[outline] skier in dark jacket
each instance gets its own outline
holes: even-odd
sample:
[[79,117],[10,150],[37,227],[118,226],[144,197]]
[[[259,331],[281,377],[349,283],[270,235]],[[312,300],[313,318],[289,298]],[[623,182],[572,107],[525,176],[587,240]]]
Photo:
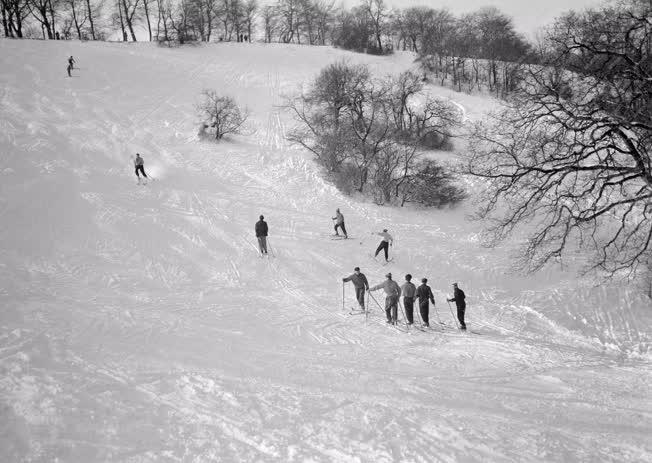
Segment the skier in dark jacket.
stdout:
[[139,171],[146,178],[148,178],[144,170],[144,161],[142,157],[141,157],[139,153],[137,153],[134,161],[135,173],[137,176],[139,182],[140,182],[140,178]]
[[423,321],[424,326],[429,327],[429,301],[431,301],[435,307],[434,297],[430,287],[427,284],[427,278],[422,278],[422,284],[418,287],[416,292],[416,296],[419,300],[419,308],[421,317]]
[[408,274],[405,277],[406,282],[401,286],[401,292],[403,296],[403,300],[407,321],[409,325],[413,325],[413,308],[414,300],[416,293],[416,289],[415,284],[411,283],[412,275]]
[[361,272],[359,267],[355,267],[354,273],[349,276],[342,279],[343,282],[351,281],[353,283],[356,293],[356,298],[359,304],[360,310],[365,311],[365,306],[364,295],[366,290],[369,290],[369,285],[366,276]]
[[260,214],[259,221],[255,225],[255,231],[259,246],[261,254],[268,255],[267,248],[268,225],[264,220],[264,216]]
[[73,56],[70,56],[68,60],[67,72],[69,77],[71,77],[71,72],[74,68],[74,64],[75,62]]
[[447,299],[447,301],[456,303],[457,311],[457,316],[460,323],[460,330],[466,330],[466,325],[464,320],[465,314],[466,303],[465,302],[465,293],[459,288],[457,283],[453,283],[453,289],[454,293],[452,298]]

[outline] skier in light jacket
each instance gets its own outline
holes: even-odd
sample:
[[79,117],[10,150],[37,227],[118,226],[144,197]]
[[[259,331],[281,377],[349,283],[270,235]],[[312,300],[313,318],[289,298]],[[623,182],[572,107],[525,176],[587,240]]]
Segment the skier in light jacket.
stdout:
[[339,207],[336,211],[336,217],[331,218],[335,221],[334,230],[335,228],[335,235],[339,236],[338,229],[339,227],[343,231],[345,238],[349,238],[345,227],[343,214],[341,213]]
[[140,182],[140,177],[139,173],[142,173],[143,177],[148,178],[144,170],[144,161],[140,154],[138,153],[137,152],[136,157],[134,160],[135,173],[137,176],[139,184]]
[[413,306],[416,293],[416,286],[411,282],[412,276],[411,274],[407,274],[405,277],[406,282],[401,286],[401,290],[403,297],[403,302],[405,310],[405,314],[409,325],[413,325]]
[[375,252],[374,257],[375,258],[381,250],[384,250],[384,254],[386,262],[388,261],[388,248],[393,245],[393,238],[387,231],[387,229],[384,229],[383,232],[375,233],[378,235],[384,237],[380,243]]
[[386,315],[387,319],[387,323],[396,324],[397,320],[398,300],[401,295],[401,290],[397,283],[392,280],[392,274],[388,273],[384,282],[370,288],[369,291],[375,291],[379,289],[383,289],[386,295],[385,306]]
[[360,310],[365,311],[365,306],[364,295],[366,290],[369,290],[369,286],[368,281],[365,275],[361,272],[359,267],[355,267],[354,273],[349,276],[342,279],[343,282],[351,281],[355,288],[356,294],[356,298],[359,304]]

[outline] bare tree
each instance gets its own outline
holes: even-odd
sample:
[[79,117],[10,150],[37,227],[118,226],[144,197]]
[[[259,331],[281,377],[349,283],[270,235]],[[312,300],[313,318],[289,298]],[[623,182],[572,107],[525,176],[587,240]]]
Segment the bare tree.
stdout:
[[280,40],[284,43],[289,43],[294,41],[296,32],[297,32],[301,7],[300,2],[302,0],[279,0],[278,9],[278,15],[279,23],[278,21]]
[[219,95],[214,90],[205,90],[202,94],[204,99],[197,107],[199,114],[205,121],[203,128],[205,129],[210,127],[214,132],[215,139],[220,140],[225,134],[232,133],[237,133],[248,117],[248,111],[240,109],[233,98]]
[[84,5],[83,0],[66,0],[65,2],[70,11],[71,21],[72,25],[75,27],[77,34],[79,40],[82,40],[82,29],[87,19],[86,12]]
[[383,53],[384,48],[383,45],[382,38],[387,26],[388,16],[388,11],[383,0],[364,0],[362,5],[370,20],[373,30],[373,34],[375,38],[378,51],[378,53]]
[[520,90],[490,124],[476,130],[467,167],[468,173],[487,180],[489,185],[477,217],[492,220],[487,235],[489,245],[497,244],[527,222],[532,227],[523,249],[521,266],[536,271],[550,261],[560,258],[577,244],[584,251],[593,250],[591,268],[604,270],[610,276],[635,274],[647,260],[652,246],[652,110],[652,61],[650,44],[652,39],[652,7],[649,2],[634,0],[596,10],[565,15],[556,22],[547,37],[548,51],[541,66],[530,66]]
[[243,9],[243,21],[244,27],[247,33],[247,41],[251,42],[254,29],[258,12],[258,4],[257,0],[246,0]]
[[92,40],[97,40],[95,28],[95,23],[93,13],[93,9],[91,6],[91,0],[85,0],[86,10],[86,17],[88,18],[89,22],[90,32]]
[[[420,137],[408,131],[419,128],[419,115],[422,126],[435,126],[432,122],[425,123],[422,115],[425,111],[411,110],[409,99],[423,89],[418,79],[413,73],[405,73],[395,78],[376,80],[372,78],[368,68],[362,65],[354,66],[339,61],[323,69],[312,84],[309,91],[294,99],[288,101],[287,106],[300,124],[289,133],[288,139],[313,153],[320,164],[326,168],[327,173],[341,190],[348,193],[355,191],[372,194],[375,201],[380,204],[395,202],[405,203],[410,201],[442,205],[445,201],[438,196],[442,189],[430,188],[430,196],[416,194],[412,189],[416,187],[423,188],[427,179],[436,179],[429,171],[420,172],[419,160],[423,153],[419,148]],[[454,202],[452,194],[449,202]]]
[[317,40],[319,44],[324,45],[326,44],[328,33],[332,26],[333,18],[335,9],[334,6],[334,0],[327,1],[329,0],[319,1],[319,0],[315,3],[316,7],[316,18]]
[[146,21],[148,32],[148,39],[151,43],[153,37],[150,16],[150,12],[151,8],[152,0],[142,0],[143,13]]
[[28,0],[28,7],[33,17],[40,23],[45,35],[46,33],[48,39],[55,39],[55,25],[53,21],[53,11],[52,0]]
[[133,26],[135,14],[136,14],[140,0],[120,0],[122,4],[123,19],[125,21],[133,41],[136,42],[137,40],[135,35]]
[[277,12],[275,7],[270,5],[266,5],[262,10],[261,19],[262,19],[265,37],[265,42],[270,43],[277,30],[278,20]]
[[24,22],[30,13],[29,0],[0,0],[0,5],[2,9],[2,16],[4,33],[6,37],[23,38],[23,26]]

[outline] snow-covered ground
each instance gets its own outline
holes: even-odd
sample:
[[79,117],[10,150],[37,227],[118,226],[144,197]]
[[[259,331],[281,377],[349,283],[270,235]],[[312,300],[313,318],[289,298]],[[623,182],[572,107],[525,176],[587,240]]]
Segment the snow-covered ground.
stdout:
[[[338,59],[367,63],[379,74],[409,68],[413,56],[370,57],[322,47],[228,44],[170,50],[149,45],[0,40],[0,449],[0,461],[77,462],[108,461],[327,461],[376,462],[399,461],[652,461],[651,308],[634,285],[600,285],[553,268],[530,277],[509,274],[510,247],[490,251],[478,243],[479,224],[465,221],[471,204],[451,211],[384,208],[342,196],[322,178],[309,155],[288,145],[283,135],[293,121],[277,106],[328,63]],[[346,287],[347,310],[342,311],[342,278],[358,264],[374,285],[389,269],[400,282],[405,273],[430,279],[444,331],[402,333],[384,324],[382,312],[375,305],[369,319],[345,314],[353,303],[353,287]],[[218,144],[198,140],[195,105],[204,87],[231,95],[252,111],[246,134]],[[457,334],[445,298],[455,280],[467,293],[469,334]],[[385,268],[369,258],[379,239],[369,234],[386,227],[396,237],[395,261]],[[265,214],[275,258],[257,257],[253,228],[259,214]],[[473,119],[496,102],[434,88],[457,102]],[[336,206],[342,208],[352,240],[338,242],[328,238]],[[137,186],[130,157],[142,152],[146,169],[157,178],[146,186]],[[73,54],[80,69],[67,79],[66,58]]]

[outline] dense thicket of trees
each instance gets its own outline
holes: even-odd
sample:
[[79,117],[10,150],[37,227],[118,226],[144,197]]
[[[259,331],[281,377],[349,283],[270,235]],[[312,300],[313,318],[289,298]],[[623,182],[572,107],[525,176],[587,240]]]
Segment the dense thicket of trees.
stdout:
[[367,67],[360,65],[355,66],[340,62],[326,67],[312,84],[308,92],[288,101],[287,106],[294,114],[299,124],[289,135],[289,139],[312,152],[339,188],[348,193],[355,191],[371,195],[378,204],[416,202],[432,206],[441,206],[458,202],[466,196],[454,183],[450,173],[433,161],[423,157],[425,149],[445,147],[453,127],[459,124],[459,112],[451,103],[430,98],[423,91],[423,84],[418,76],[411,72],[405,72],[396,77],[374,78]]
[[647,0],[628,0],[600,9],[564,15],[550,28],[541,47],[541,64],[525,66],[522,82],[506,103],[506,109],[476,129],[467,168],[468,173],[486,180],[488,187],[479,211],[479,218],[493,224],[488,230],[489,244],[497,244],[527,222],[529,233],[522,252],[524,267],[534,270],[579,248],[591,258],[590,267],[606,271],[608,275],[641,275],[650,272],[652,257],[652,23],[652,4]]

